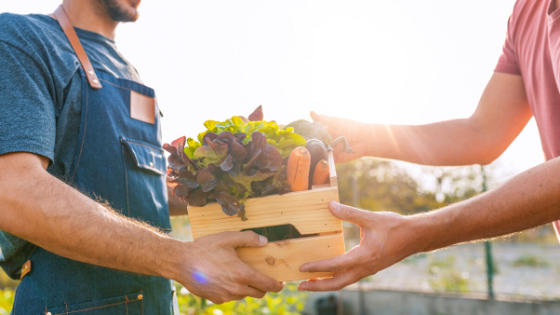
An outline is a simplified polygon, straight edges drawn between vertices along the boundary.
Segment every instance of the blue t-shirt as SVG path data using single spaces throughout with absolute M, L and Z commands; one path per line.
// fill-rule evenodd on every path
M 12 152 L 29 152 L 44 156 L 50 160 L 49 173 L 63 180 L 68 179 L 80 131 L 82 83 L 79 71 L 80 63 L 61 28 L 56 20 L 46 15 L 18 15 L 6 13 L 0 15 L 0 155 Z M 116 77 L 141 82 L 135 69 L 118 51 L 114 41 L 99 34 L 76 28 L 77 34 L 95 70 L 108 73 Z M 0 265 L 11 277 L 16 277 L 21 266 L 27 258 L 28 252 L 32 246 L 24 240 L 0 230 Z

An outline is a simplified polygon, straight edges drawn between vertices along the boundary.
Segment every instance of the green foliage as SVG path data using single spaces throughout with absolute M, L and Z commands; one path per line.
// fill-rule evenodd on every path
M 480 193 L 482 186 L 482 176 L 479 166 L 451 167 L 438 168 L 434 167 L 423 167 L 420 175 L 414 177 L 402 166 L 392 161 L 369 158 L 363 158 L 345 164 L 337 165 L 337 169 L 340 197 L 342 203 L 347 204 L 374 211 L 390 211 L 408 215 L 424 212 L 440 208 L 446 205 L 470 198 Z
M 513 234 L 501 239 L 500 241 L 519 243 L 545 244 L 558 244 L 558 239 L 554 230 L 552 224 L 548 224 L 529 230 L 519 233 Z
M 268 122 L 263 120 L 244 122 L 239 116 L 235 116 L 222 122 L 210 120 L 205 122 L 204 125 L 207 129 L 207 130 L 198 135 L 199 142 L 197 143 L 193 142 L 193 145 L 199 147 L 202 143 L 202 139 L 206 133 L 211 132 L 219 135 L 223 132 L 230 132 L 233 134 L 242 133 L 246 134 L 246 138 L 242 141 L 244 145 L 251 141 L 253 132 L 259 132 L 264 134 L 268 143 L 274 146 L 283 157 L 288 157 L 295 147 L 306 145 L 306 141 L 301 135 L 294 133 L 294 128 L 286 128 L 285 130 L 281 130 L 276 122 L 272 121 Z M 186 149 L 191 147 L 191 143 L 188 143 L 189 146 L 184 148 Z
M 305 302 L 307 298 L 307 294 L 298 292 L 295 284 L 288 284 L 282 292 L 278 293 L 269 293 L 263 299 L 247 298 L 241 301 L 237 301 L 221 304 L 223 305 L 213 305 L 206 300 L 193 295 L 189 293 L 185 294 L 181 294 L 182 285 L 176 284 L 177 287 L 180 315 L 281 315 L 297 315 L 303 310 Z M 0 290 L 0 315 L 8 315 L 12 309 L 15 293 L 13 289 Z
M 469 292 L 468 280 L 460 273 L 455 270 L 448 270 L 443 273 L 438 278 L 429 280 L 430 286 L 435 290 L 439 290 L 455 292 Z
M 287 284 L 285 289 L 279 293 L 269 293 L 262 299 L 257 299 L 249 297 L 241 301 L 234 301 L 218 305 L 211 304 L 206 300 L 189 293 L 185 294 L 180 293 L 182 286 L 176 284 L 181 315 L 266 315 L 293 315 L 300 314 L 304 307 L 305 302 L 307 298 L 307 294 L 298 292 L 295 284 Z
M 438 290 L 458 292 L 468 292 L 469 290 L 468 273 L 461 273 L 455 269 L 456 258 L 453 256 L 448 256 L 442 260 L 431 260 L 428 265 L 428 273 L 438 277 L 429 280 L 430 285 L 434 290 Z
M 341 202 L 346 204 L 373 211 L 390 211 L 408 215 L 434 210 L 473 197 L 482 192 L 482 184 L 483 178 L 480 166 L 476 165 L 455 167 L 436 167 L 426 166 L 416 167 L 413 174 L 406 168 L 404 163 L 371 158 L 363 158 L 347 163 L 337 165 L 338 182 Z M 502 238 L 501 241 L 520 243 L 558 244 L 558 240 L 551 224 Z M 495 165 L 484 166 L 489 188 L 496 187 L 497 183 L 494 174 L 503 173 L 503 170 L 498 170 Z
M 537 268 L 540 267 L 546 267 L 550 266 L 550 264 L 546 259 L 533 255 L 522 255 L 514 261 L 512 265 L 516 267 L 524 267 L 522 266 L 529 267 Z
M 356 206 L 365 209 L 375 211 L 388 211 L 397 212 L 403 214 L 412 214 L 423 212 L 442 207 L 445 203 L 436 201 L 435 192 L 426 192 L 422 190 L 418 182 L 407 173 L 404 169 L 397 166 L 394 162 L 369 158 L 365 158 L 337 166 L 340 199 L 342 203 Z
M 1 270 L 0 271 L 0 289 L 10 289 L 14 290 L 17 286 L 19 284 L 19 280 L 14 280 L 9 277 L 6 273 Z
M 267 122 L 262 119 L 262 107 L 260 107 L 249 117 L 261 119 L 256 121 L 244 121 L 241 117 L 235 116 L 222 122 L 209 120 L 204 123 L 206 130 L 198 135 L 198 141 L 182 137 L 162 147 L 170 153 L 169 159 L 168 180 L 174 184 L 173 194 L 193 206 L 204 207 L 208 202 L 216 201 L 220 204 L 224 213 L 230 216 L 236 215 L 243 220 L 247 220 L 245 213 L 245 202 L 248 197 L 256 197 L 289 191 L 285 166 L 291 152 L 297 147 L 306 145 L 306 140 L 301 136 L 293 132 L 293 127 L 281 130 L 275 121 Z
M 456 258 L 453 256 L 447 256 L 445 259 L 441 260 L 431 260 L 428 265 L 428 272 L 431 274 L 437 274 L 442 270 L 447 270 L 451 269 L 455 266 Z
M 427 257 L 426 253 L 421 253 L 417 254 L 410 256 L 406 258 L 401 262 L 405 263 L 408 263 L 413 264 L 420 260 L 424 259 Z
M 15 295 L 15 291 L 11 289 L 5 288 L 7 289 L 0 289 L 0 315 L 9 315 L 12 308 L 13 303 Z

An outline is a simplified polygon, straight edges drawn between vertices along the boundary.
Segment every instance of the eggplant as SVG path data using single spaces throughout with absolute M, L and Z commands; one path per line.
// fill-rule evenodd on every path
M 316 166 L 321 160 L 328 160 L 328 154 L 327 148 L 323 142 L 317 139 L 308 139 L 306 147 L 310 153 L 311 159 L 309 177 L 309 189 L 313 188 L 312 187 L 313 177 Z

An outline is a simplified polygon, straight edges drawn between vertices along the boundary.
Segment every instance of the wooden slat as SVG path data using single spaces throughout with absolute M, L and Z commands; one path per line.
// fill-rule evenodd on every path
M 267 246 L 259 248 L 238 248 L 237 252 L 241 260 L 249 265 L 256 270 L 279 281 L 293 281 L 304 280 L 312 278 L 325 278 L 332 277 L 333 273 L 328 272 L 320 273 L 303 273 L 299 272 L 299 267 L 308 262 L 332 258 L 345 252 L 344 241 L 341 233 L 317 236 L 288 240 L 284 241 L 270 242 Z
M 302 235 L 319 235 L 281 241 L 271 242 L 266 247 L 256 248 L 241 248 L 237 249 L 240 259 L 255 269 L 279 281 L 295 281 L 316 278 L 332 277 L 332 273 L 300 273 L 299 268 L 303 263 L 332 258 L 345 252 L 341 221 L 332 215 L 328 209 L 328 205 L 331 200 L 339 201 L 336 171 L 332 151 L 328 155 L 330 174 L 330 182 L 328 186 L 315 187 L 311 190 L 256 198 L 249 198 L 245 204 L 248 220 L 244 222 L 237 217 L 230 217 L 224 214 L 219 204 L 213 203 L 203 207 L 189 207 L 189 216 L 193 235 L 193 239 L 226 231 L 239 231 L 247 229 L 268 227 L 288 224 L 292 224 Z
M 338 190 L 333 187 L 290 193 L 283 195 L 275 195 L 258 198 L 251 198 L 246 201 L 246 209 L 248 220 L 244 222 L 235 216 L 231 217 L 224 214 L 219 204 L 215 203 L 202 207 L 189 207 L 189 216 L 194 239 L 204 236 L 227 231 L 239 231 L 252 228 L 260 228 L 288 224 L 292 224 L 303 236 L 317 233 L 342 231 L 341 221 L 332 215 L 328 209 L 328 203 L 332 200 L 339 201 Z

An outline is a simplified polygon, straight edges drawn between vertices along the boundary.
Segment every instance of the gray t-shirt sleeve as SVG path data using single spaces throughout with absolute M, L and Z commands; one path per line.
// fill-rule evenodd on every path
M 0 155 L 12 152 L 30 152 L 50 158 L 51 164 L 54 159 L 54 152 L 56 132 L 56 121 L 55 108 L 52 94 L 52 79 L 34 59 L 24 51 L 5 42 L 0 39 Z

